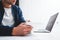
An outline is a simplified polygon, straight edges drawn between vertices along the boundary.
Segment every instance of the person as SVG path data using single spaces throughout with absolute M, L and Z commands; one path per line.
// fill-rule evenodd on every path
M 23 17 L 21 9 L 17 6 L 15 4 L 17 0 L 1 0 L 0 5 L 0 36 L 20 36 L 24 35 L 22 36 L 29 34 L 31 32 L 32 28 L 32 26 L 28 24 L 26 24 L 26 22 Z

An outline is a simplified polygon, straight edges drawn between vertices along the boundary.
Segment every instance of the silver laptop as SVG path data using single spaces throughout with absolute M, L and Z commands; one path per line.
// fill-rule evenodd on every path
M 59 13 L 57 13 L 51 16 L 45 29 L 38 29 L 33 32 L 37 33 L 50 33 L 52 29 L 57 17 Z

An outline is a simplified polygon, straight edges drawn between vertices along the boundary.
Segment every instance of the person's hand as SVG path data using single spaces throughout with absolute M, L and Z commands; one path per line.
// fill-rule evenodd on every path
M 12 35 L 18 36 L 21 35 L 26 35 L 30 33 L 32 29 L 32 26 L 30 25 L 25 24 L 27 23 L 22 23 L 16 27 L 14 27 L 12 31 Z

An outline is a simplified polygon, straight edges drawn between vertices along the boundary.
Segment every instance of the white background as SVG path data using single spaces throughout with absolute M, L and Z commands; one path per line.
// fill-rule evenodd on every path
M 60 0 L 20 0 L 20 6 L 23 12 L 23 14 L 26 20 L 27 19 L 31 20 L 31 22 L 37 23 L 41 23 L 45 24 L 50 17 L 52 15 L 59 12 L 60 14 Z M 43 34 L 42 32 L 42 34 L 40 33 L 41 36 L 39 36 L 40 39 L 38 40 L 42 39 L 43 40 L 60 40 L 59 36 L 60 38 L 60 30 L 59 32 L 60 28 L 60 15 L 58 15 L 58 17 L 53 28 L 51 33 L 47 34 Z M 38 38 L 37 37 L 37 39 L 38 39 Z
M 20 0 L 20 6 L 23 12 L 23 16 L 24 14 L 25 19 L 30 20 L 33 22 L 45 22 L 47 19 L 48 18 L 53 14 L 57 13 L 58 11 L 59 13 L 60 7 L 60 0 Z

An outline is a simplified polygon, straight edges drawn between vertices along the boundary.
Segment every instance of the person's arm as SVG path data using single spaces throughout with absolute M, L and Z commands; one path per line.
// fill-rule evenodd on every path
M 22 11 L 18 6 L 18 18 L 20 23 L 25 22 L 26 22 L 23 16 Z
M 0 25 L 0 36 L 11 36 L 13 34 L 11 34 L 14 27 L 11 27 Z
M 29 25 L 24 24 L 26 23 L 22 23 L 16 27 L 14 27 L 12 31 L 12 35 L 17 36 L 24 36 L 30 33 L 32 29 L 33 28 Z

